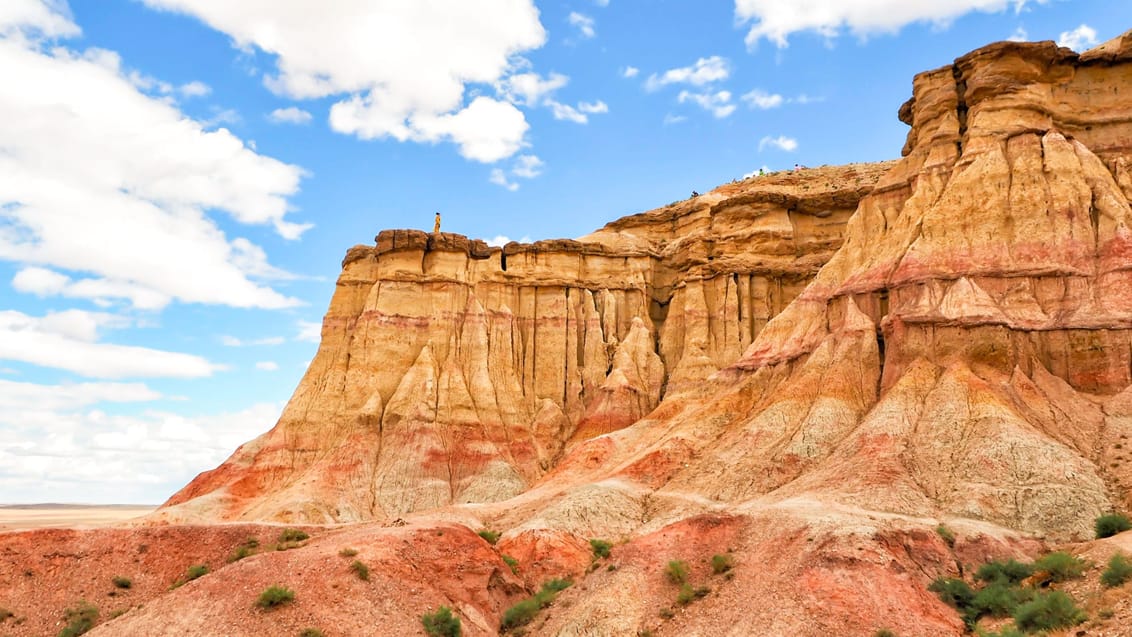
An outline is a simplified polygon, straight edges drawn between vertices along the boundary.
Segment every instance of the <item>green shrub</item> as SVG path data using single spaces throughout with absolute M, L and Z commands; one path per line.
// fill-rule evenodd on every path
M 1081 577 L 1087 565 L 1085 561 L 1064 552 L 1055 552 L 1044 555 L 1034 562 L 1032 566 L 1035 572 L 1047 572 L 1054 582 L 1062 582 Z
M 518 560 L 511 556 L 503 554 L 505 555 L 501 555 L 502 560 L 508 565 L 510 569 L 513 574 L 518 574 Z
M 229 557 L 228 562 L 235 562 L 241 560 L 254 554 L 254 550 L 246 546 L 238 546 Z
M 936 527 L 937 533 L 949 547 L 954 547 L 956 539 L 954 533 L 946 525 L 941 524 Z
M 684 584 L 687 580 L 689 572 L 689 568 L 687 563 L 681 560 L 672 560 L 668 562 L 665 570 L 665 574 L 670 581 L 675 584 Z
M 120 589 L 127 589 L 131 588 L 132 584 L 132 580 L 130 578 L 122 576 L 116 576 L 111 579 L 114 586 Z
M 1018 562 L 1012 558 L 1004 562 L 1000 561 L 989 562 L 980 566 L 975 575 L 975 579 L 983 582 L 992 583 L 1017 584 L 1029 577 L 1033 574 L 1033 569 L 1030 565 Z
M 206 575 L 210 570 L 206 564 L 192 565 L 187 569 L 185 577 L 186 581 L 190 581 Z
M 675 614 L 671 608 L 665 607 L 659 610 L 658 614 L 661 618 L 666 619 L 671 619 Z
M 1095 534 L 1098 539 L 1110 537 L 1119 533 L 1132 529 L 1132 523 L 1127 516 L 1120 514 L 1113 513 L 1113 514 L 1102 515 L 1095 520 Z
M 569 588 L 573 583 L 569 580 L 556 578 L 543 583 L 540 592 L 549 591 L 556 593 Z
M 324 633 L 320 630 L 316 628 L 305 628 L 299 635 L 299 637 L 325 637 Z
M 294 591 L 283 586 L 273 585 L 264 590 L 259 596 L 255 605 L 265 609 L 270 609 L 294 601 Z
M 505 631 L 525 625 L 534 619 L 542 607 L 539 600 L 536 596 L 521 601 L 506 610 L 504 613 L 501 624 L 501 630 Z
M 947 578 L 938 578 L 929 585 L 928 590 L 937 594 L 942 601 L 952 607 L 962 611 L 968 608 L 976 594 L 967 583 L 961 579 Z
M 355 560 L 349 567 L 360 580 L 367 581 L 369 580 L 369 570 L 368 566 L 359 560 Z
M 1101 577 L 1101 581 L 1104 586 L 1111 588 L 1121 586 L 1132 578 L 1132 563 L 1123 554 L 1117 553 L 1112 556 L 1108 563 L 1107 569 L 1103 573 Z
M 301 530 L 291 528 L 283 530 L 279 537 L 279 542 L 283 543 L 296 542 L 300 542 L 310 538 L 309 534 Z
M 686 605 L 695 599 L 695 592 L 692 586 L 687 583 L 682 584 L 678 593 L 676 601 L 681 605 Z
M 421 616 L 421 621 L 427 634 L 431 637 L 460 637 L 461 633 L 461 623 L 459 618 L 453 615 L 450 608 L 446 606 L 442 606 L 434 613 Z
M 356 556 L 359 552 L 355 549 L 351 548 L 344 548 L 339 551 L 338 555 L 341 557 L 347 558 Z
M 498 541 L 501 536 L 501 532 L 485 529 L 478 532 L 477 535 L 486 541 L 490 544 L 494 545 Z
M 591 546 L 593 554 L 596 558 L 606 558 L 610 557 L 612 545 L 610 542 L 599 539 L 590 539 L 589 542 Z
M 711 562 L 713 573 L 717 574 L 721 574 L 731 570 L 733 567 L 733 560 L 731 556 L 727 554 L 716 554 L 711 558 Z
M 65 610 L 64 615 L 64 621 L 68 624 L 59 632 L 58 637 L 76 637 L 84 634 L 93 628 L 98 618 L 99 612 L 95 606 L 85 601 L 82 601 L 74 606 Z
M 966 615 L 971 618 L 971 625 L 980 617 L 984 615 L 989 615 L 993 617 L 1011 617 L 1020 605 L 1031 600 L 1033 597 L 1031 589 L 1021 589 L 1000 581 L 995 581 L 977 592 L 970 603 Z
M 1061 591 L 1053 591 L 1039 594 L 1033 600 L 1022 605 L 1017 609 L 1014 615 L 1015 624 L 1021 631 L 1032 632 L 1073 626 L 1081 623 L 1087 618 L 1084 612 L 1077 608 L 1072 599 L 1065 593 Z

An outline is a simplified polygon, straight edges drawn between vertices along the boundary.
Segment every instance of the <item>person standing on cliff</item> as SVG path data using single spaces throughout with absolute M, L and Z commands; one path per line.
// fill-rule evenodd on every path
M 441 216 L 439 212 L 435 212 L 435 216 L 433 233 L 439 233 L 441 224 Z

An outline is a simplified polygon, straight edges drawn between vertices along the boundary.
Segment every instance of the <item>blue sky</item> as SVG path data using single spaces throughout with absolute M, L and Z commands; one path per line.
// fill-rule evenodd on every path
M 656 207 L 757 170 L 898 158 L 907 128 L 895 118 L 917 72 L 943 66 L 970 49 L 1001 39 L 1057 40 L 1080 51 L 1132 28 L 1132 4 L 1121 0 L 848 0 L 699 2 L 662 0 L 340 0 L 332 3 L 291 0 L 6 0 L 0 7 L 0 275 L 0 502 L 160 502 L 199 472 L 219 464 L 239 444 L 271 427 L 316 350 L 318 328 L 345 250 L 387 228 L 431 228 L 433 211 L 443 213 L 444 230 L 495 241 L 581 236 L 620 216 Z

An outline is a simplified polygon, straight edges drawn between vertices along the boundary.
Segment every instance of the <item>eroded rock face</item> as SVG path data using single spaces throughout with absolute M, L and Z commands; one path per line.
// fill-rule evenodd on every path
M 492 248 L 459 235 L 402 230 L 380 232 L 373 247 L 358 246 L 349 251 L 323 326 L 322 345 L 275 430 L 244 446 L 223 466 L 200 477 L 169 501 L 166 518 L 282 519 L 317 522 L 383 519 L 454 503 L 500 501 L 523 492 L 557 463 L 567 446 L 629 426 L 655 409 L 660 401 L 737 360 L 770 319 L 795 298 L 840 245 L 849 215 L 889 165 L 879 164 L 816 169 L 737 182 L 662 209 L 622 219 L 578 240 L 557 240 Z

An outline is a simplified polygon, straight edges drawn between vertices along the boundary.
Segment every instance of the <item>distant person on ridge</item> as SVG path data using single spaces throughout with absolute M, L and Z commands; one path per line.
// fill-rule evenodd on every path
M 436 212 L 435 216 L 433 233 L 439 233 L 441 225 L 441 216 L 439 212 Z

